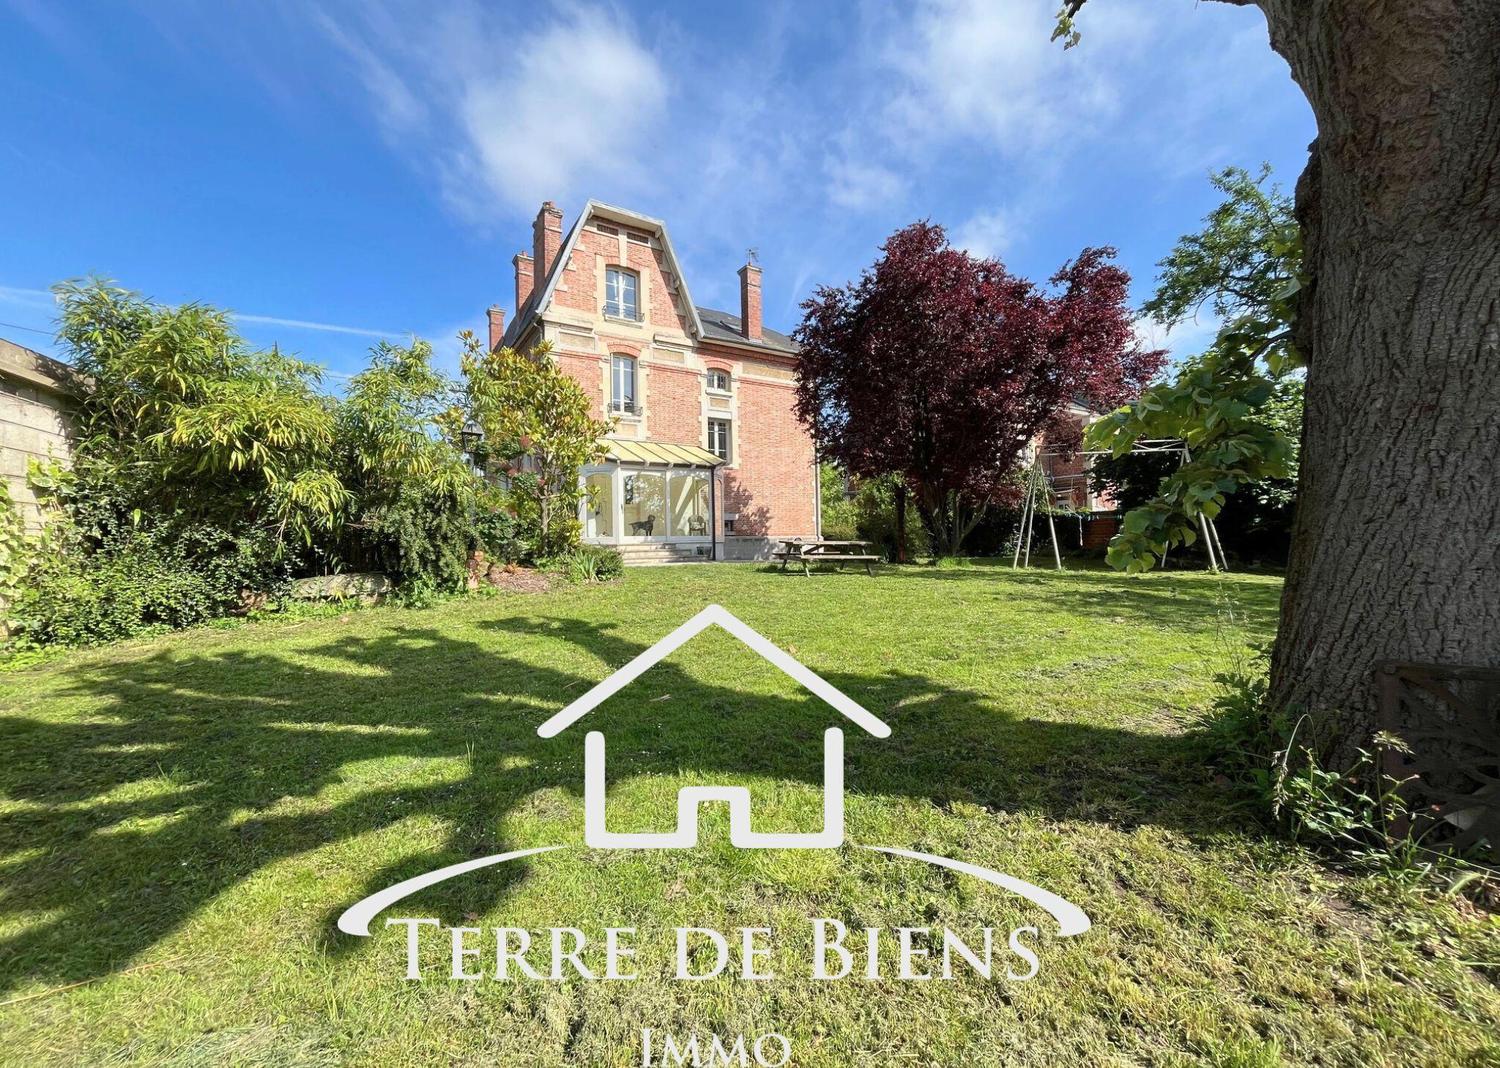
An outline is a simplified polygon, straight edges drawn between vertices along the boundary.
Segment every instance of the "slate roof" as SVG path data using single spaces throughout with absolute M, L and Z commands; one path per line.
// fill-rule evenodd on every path
M 770 350 L 795 355 L 799 350 L 795 342 L 785 334 L 763 327 L 761 340 L 757 342 L 741 336 L 741 318 L 724 311 L 698 306 L 697 310 L 702 324 L 704 337 L 710 340 L 725 340 L 742 344 L 759 345 Z

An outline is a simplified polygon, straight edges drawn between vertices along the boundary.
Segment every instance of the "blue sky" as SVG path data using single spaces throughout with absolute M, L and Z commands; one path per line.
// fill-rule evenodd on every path
M 589 196 L 666 219 L 697 304 L 735 309 L 738 267 L 753 246 L 764 269 L 766 324 L 789 330 L 812 287 L 853 278 L 889 232 L 920 217 L 945 224 L 955 241 L 1041 280 L 1087 244 L 1116 244 L 1141 300 L 1149 294 L 1156 260 L 1214 204 L 1208 170 L 1269 161 L 1290 188 L 1313 135 L 1312 119 L 1254 9 L 1188 0 L 1094 0 L 1083 12 L 1084 43 L 1068 52 L 1047 40 L 1056 0 L 935 0 L 914 4 L 704 4 L 462 3 L 237 4 L 0 0 L 0 316 L 0 336 L 49 352 L 52 313 L 46 287 L 62 278 L 97 272 L 163 301 L 202 300 L 235 309 L 250 340 L 296 350 L 338 372 L 357 370 L 376 334 L 428 336 L 449 359 L 458 328 L 481 329 L 489 303 L 513 312 L 512 254 L 530 243 L 530 223 L 542 198 L 557 200 L 569 224 Z M 1196 348 L 1212 323 L 1155 338 L 1180 353 Z

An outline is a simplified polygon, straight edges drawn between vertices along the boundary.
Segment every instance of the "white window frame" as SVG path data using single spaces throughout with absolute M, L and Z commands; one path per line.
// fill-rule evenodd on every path
M 673 480 L 680 478 L 707 478 L 710 495 L 714 493 L 713 473 L 701 468 L 673 467 L 650 465 L 606 463 L 583 466 L 579 473 L 580 487 L 586 486 L 587 477 L 592 474 L 608 474 L 612 485 L 613 512 L 611 526 L 615 533 L 608 537 L 581 537 L 588 544 L 616 545 L 647 544 L 677 544 L 706 545 L 712 542 L 712 529 L 707 516 L 703 535 L 667 534 L 671 524 L 670 507 Z M 664 497 L 667 503 L 658 531 L 650 536 L 628 534 L 624 519 L 626 479 L 643 475 L 656 475 L 664 478 Z M 588 502 L 586 494 L 580 494 L 578 518 L 586 527 Z M 714 508 L 711 495 L 710 517 Z
M 706 374 L 707 383 L 706 387 L 709 392 L 724 395 L 731 395 L 733 378 L 729 372 L 720 368 L 710 368 Z M 721 376 L 725 385 L 719 386 L 714 384 L 716 376 Z
M 606 317 L 638 322 L 641 321 L 640 307 L 641 285 L 639 273 L 621 266 L 607 266 L 606 273 L 603 313 Z M 630 288 L 634 307 L 627 312 L 624 301 L 625 290 L 624 281 L 627 277 L 633 283 Z M 612 302 L 615 310 L 610 310 Z
M 640 375 L 638 359 L 626 353 L 612 353 L 610 365 L 610 386 L 609 409 L 610 413 L 638 416 L 642 409 L 640 398 Z M 630 370 L 629 378 L 630 394 L 628 401 L 623 400 L 621 396 L 621 378 L 620 369 L 623 363 L 628 363 Z
M 706 434 L 707 450 L 717 456 L 727 464 L 733 463 L 733 419 L 710 417 L 707 421 Z M 722 427 L 723 441 L 723 452 L 716 449 L 714 443 L 716 424 Z

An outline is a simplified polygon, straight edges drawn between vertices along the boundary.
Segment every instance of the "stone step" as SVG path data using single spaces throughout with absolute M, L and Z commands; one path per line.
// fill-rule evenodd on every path
M 660 545 L 632 545 L 618 547 L 625 564 L 629 566 L 634 565 L 699 562 L 708 560 L 707 555 L 700 555 L 694 546 Z

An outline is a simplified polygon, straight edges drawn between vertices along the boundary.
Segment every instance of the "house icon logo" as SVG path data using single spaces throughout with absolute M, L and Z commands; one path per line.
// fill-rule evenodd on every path
M 823 825 L 820 831 L 807 833 L 757 833 L 751 829 L 751 798 L 745 787 L 701 786 L 684 787 L 678 792 L 676 829 L 660 833 L 611 833 L 606 826 L 606 742 L 603 732 L 590 731 L 585 738 L 585 847 L 592 849 L 689 849 L 699 842 L 698 811 L 705 802 L 725 802 L 730 810 L 730 843 L 743 849 L 837 849 L 845 845 L 844 810 L 844 733 L 838 726 L 824 731 Z M 559 735 L 684 644 L 713 625 L 722 628 L 863 730 L 877 738 L 889 738 L 892 728 L 720 606 L 710 605 L 540 725 L 536 732 L 545 739 Z M 931 865 L 971 877 L 1025 899 L 1053 915 L 1060 937 L 1076 936 L 1090 930 L 1091 921 L 1081 908 L 1061 896 L 1018 877 L 966 861 L 893 846 L 853 843 L 852 847 Z M 368 938 L 372 921 L 380 912 L 419 891 L 482 869 L 568 849 L 566 845 L 546 845 L 512 850 L 448 865 L 389 885 L 345 909 L 336 923 L 340 932 Z
M 698 809 L 703 802 L 726 802 L 730 813 L 730 842 L 738 848 L 838 849 L 844 842 L 844 733 L 838 726 L 825 730 L 823 756 L 823 828 L 814 833 L 759 833 L 751 829 L 751 799 L 747 788 L 722 786 L 686 787 L 679 791 L 676 829 L 665 833 L 612 833 L 606 829 L 606 739 L 601 731 L 590 731 L 585 737 L 585 845 L 597 849 L 685 849 L 698 845 Z M 870 735 L 884 739 L 892 733 L 889 726 L 720 606 L 711 604 L 542 724 L 536 732 L 545 739 L 560 734 L 692 638 L 712 626 L 719 626 Z

